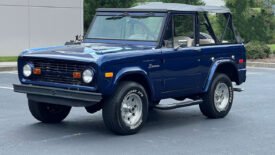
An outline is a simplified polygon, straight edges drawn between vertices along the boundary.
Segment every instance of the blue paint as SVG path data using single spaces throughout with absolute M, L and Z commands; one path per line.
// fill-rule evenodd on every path
M 128 75 L 139 75 L 145 78 L 148 83 L 152 100 L 157 100 L 167 98 L 187 97 L 192 95 L 205 93 L 208 90 L 217 68 L 223 64 L 232 64 L 238 73 L 237 84 L 245 83 L 246 77 L 246 64 L 238 64 L 239 59 L 246 61 L 245 49 L 243 44 L 229 44 L 210 46 L 201 46 L 177 49 L 171 48 L 157 48 L 161 44 L 163 37 L 158 41 L 139 41 L 119 40 L 97 39 L 84 39 L 83 45 L 65 46 L 60 46 L 44 48 L 34 48 L 23 52 L 18 60 L 18 70 L 21 83 L 69 89 L 102 93 L 105 96 L 112 95 L 117 86 L 118 82 L 124 77 Z M 94 85 L 86 86 L 73 85 L 30 80 L 22 76 L 22 66 L 31 59 L 56 60 L 69 63 L 87 65 L 87 68 L 92 66 L 96 72 L 95 77 Z M 171 13 L 156 13 L 155 16 L 165 16 L 166 22 L 170 19 Z M 112 15 L 121 14 L 121 12 L 98 12 L 97 15 L 114 14 Z M 104 78 L 105 72 L 114 72 L 114 78 Z M 143 15 L 149 13 L 130 13 L 134 15 L 139 14 Z

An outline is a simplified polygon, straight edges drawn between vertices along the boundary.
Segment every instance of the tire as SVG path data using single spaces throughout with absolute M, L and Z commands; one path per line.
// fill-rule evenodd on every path
M 104 122 L 107 128 L 116 134 L 125 135 L 129 135 L 137 133 L 143 126 L 147 119 L 149 103 L 147 94 L 144 88 L 139 84 L 135 82 L 121 82 L 118 86 L 114 94 L 110 97 L 105 100 L 102 113 Z
M 160 100 L 156 100 L 158 101 L 151 101 L 151 104 L 149 104 L 149 111 L 154 110 L 154 107 L 159 104 L 160 104 Z
M 95 113 L 102 109 L 102 107 L 103 107 L 101 102 L 99 103 L 98 103 L 94 105 L 87 107 L 85 107 L 86 111 L 91 114 Z
M 71 107 L 62 105 L 58 105 L 45 103 L 37 102 L 30 100 L 28 101 L 29 109 L 34 118 L 44 123 L 58 123 L 65 119 L 68 115 L 71 109 Z
M 227 75 L 223 74 L 216 74 L 207 93 L 203 95 L 203 101 L 199 106 L 201 111 L 206 117 L 211 118 L 222 118 L 226 116 L 229 112 L 232 106 L 234 94 L 231 80 L 230 79 Z

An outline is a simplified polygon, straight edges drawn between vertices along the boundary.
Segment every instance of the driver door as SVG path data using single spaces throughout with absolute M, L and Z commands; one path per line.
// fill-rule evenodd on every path
M 200 61 L 201 53 L 199 47 L 195 47 L 195 14 L 174 14 L 176 15 L 171 15 L 172 17 L 169 25 L 173 28 L 167 28 L 166 33 L 164 37 L 164 42 L 166 47 L 162 49 L 162 51 L 164 62 L 164 71 L 163 73 L 165 90 L 163 93 L 164 96 L 175 97 L 182 96 L 195 93 L 200 91 L 201 79 L 201 72 Z

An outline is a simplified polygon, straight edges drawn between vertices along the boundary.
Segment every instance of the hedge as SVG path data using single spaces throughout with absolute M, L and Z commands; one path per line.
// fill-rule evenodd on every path
M 266 44 L 261 42 L 256 41 L 252 41 L 247 44 L 246 43 L 247 57 L 249 59 L 261 59 L 268 58 L 272 52 L 271 51 L 270 47 Z

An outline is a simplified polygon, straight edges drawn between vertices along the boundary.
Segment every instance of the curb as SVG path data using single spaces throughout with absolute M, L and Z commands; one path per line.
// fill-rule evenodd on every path
M 5 67 L 0 67 L 0 71 L 2 72 L 3 71 L 16 71 L 17 69 L 17 67 L 15 66 L 7 66 Z
M 13 71 L 17 70 L 17 63 L 15 62 L 1 62 L 0 65 L 0 71 Z
M 275 63 L 270 63 L 256 62 L 246 62 L 247 66 L 250 67 L 254 67 L 269 68 L 275 68 Z

